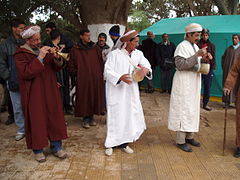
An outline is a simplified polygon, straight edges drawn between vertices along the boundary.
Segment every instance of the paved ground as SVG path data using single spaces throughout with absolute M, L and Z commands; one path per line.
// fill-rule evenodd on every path
M 202 143 L 200 148 L 193 147 L 193 153 L 187 153 L 180 150 L 174 144 L 175 133 L 167 130 L 167 119 L 169 99 L 169 95 L 156 92 L 153 94 L 148 94 L 142 93 L 141 97 L 147 124 L 147 129 L 138 141 L 130 145 L 136 152 L 130 155 L 125 153 L 120 150 L 115 150 L 111 157 L 104 156 L 104 141 L 106 130 L 105 121 L 105 117 L 101 116 L 96 117 L 99 125 L 88 130 L 81 128 L 81 120 L 70 116 L 65 116 L 69 123 L 68 128 L 69 139 L 64 141 L 64 148 L 69 154 L 69 158 L 65 160 L 61 161 L 57 159 L 50 154 L 47 157 L 47 162 L 40 164 L 35 161 L 32 152 L 26 149 L 25 139 L 17 143 L 14 139 L 16 129 L 15 125 L 5 126 L 6 112 L 0 115 L 1 120 L 0 125 L 0 179 L 15 179 L 19 180 L 34 179 L 38 180 L 61 179 L 72 179 L 77 180 L 86 179 L 93 180 L 97 179 L 102 180 L 134 179 L 138 180 L 173 179 L 199 179 L 203 180 L 208 179 L 240 179 L 240 160 L 232 156 L 235 146 L 235 110 L 231 108 L 228 112 L 227 137 L 225 156 L 222 156 L 222 145 L 223 133 L 224 111 L 219 103 L 210 103 L 215 109 L 211 112 L 201 111 L 201 120 L 200 131 L 195 137 Z M 49 148 L 45 150 L 49 153 Z

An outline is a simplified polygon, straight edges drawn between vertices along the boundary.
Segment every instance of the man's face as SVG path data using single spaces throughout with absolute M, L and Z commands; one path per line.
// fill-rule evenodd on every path
M 118 39 L 120 37 L 111 35 L 110 36 L 113 41 Z
M 135 50 L 139 45 L 139 37 L 134 38 L 132 41 L 128 41 L 127 44 L 126 49 L 129 49 L 131 51 Z
M 41 43 L 41 38 L 40 33 L 37 33 L 33 35 L 33 36 L 26 40 L 27 44 L 32 48 L 39 48 Z
M 104 46 L 106 44 L 106 40 L 105 37 L 101 36 L 98 38 L 98 43 L 100 46 Z
M 239 43 L 239 39 L 238 36 L 233 36 L 232 41 L 233 41 L 233 45 L 237 45 Z
M 80 35 L 80 40 L 81 38 L 82 42 L 86 44 L 90 42 L 90 36 L 91 36 L 90 32 L 86 32 L 82 35 Z
M 201 32 L 194 32 L 193 34 L 191 33 L 187 33 L 188 40 L 192 43 L 196 43 L 195 44 L 200 40 Z
M 50 28 L 46 28 L 45 31 L 47 35 L 50 35 L 50 32 L 53 30 Z
M 23 24 L 21 24 L 17 27 L 12 27 L 12 30 L 13 34 L 16 38 L 20 38 L 21 36 L 20 35 L 21 31 L 22 33 L 25 27 L 25 25 Z
M 164 42 L 168 41 L 168 36 L 169 35 L 165 34 L 162 36 L 163 42 Z
M 202 35 L 202 39 L 205 41 L 206 41 L 210 38 L 209 37 L 208 33 L 203 33 Z
M 154 36 L 153 32 L 148 32 L 147 35 L 148 38 L 153 39 L 154 39 L 155 36 Z

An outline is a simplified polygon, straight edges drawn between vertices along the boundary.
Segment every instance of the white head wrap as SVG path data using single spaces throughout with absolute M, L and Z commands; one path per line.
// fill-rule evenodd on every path
M 38 26 L 37 25 L 33 26 L 27 26 L 24 31 L 19 34 L 21 35 L 23 39 L 27 39 L 34 35 L 35 34 L 40 32 L 41 30 L 42 29 Z
M 131 30 L 129 31 L 122 36 L 121 38 L 125 37 L 129 40 L 138 36 L 139 35 L 137 31 L 135 30 Z
M 201 32 L 202 30 L 202 26 L 200 24 L 194 23 L 192 23 L 190 24 L 185 27 L 185 31 L 186 33 L 195 32 Z
M 125 49 L 126 47 L 126 42 L 132 39 L 133 38 L 137 37 L 139 35 L 138 31 L 134 30 L 131 30 L 129 31 L 122 36 L 120 37 L 122 38 L 120 38 L 123 43 L 122 48 Z

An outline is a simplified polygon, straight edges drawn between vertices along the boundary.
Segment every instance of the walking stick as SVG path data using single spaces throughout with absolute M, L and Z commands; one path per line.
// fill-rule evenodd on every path
M 228 99 L 229 101 L 229 95 L 226 96 L 225 109 L 224 124 L 224 130 L 223 145 L 223 157 L 225 155 L 225 151 L 226 137 L 226 133 L 227 119 L 227 110 L 229 105 L 228 101 L 229 103 Z

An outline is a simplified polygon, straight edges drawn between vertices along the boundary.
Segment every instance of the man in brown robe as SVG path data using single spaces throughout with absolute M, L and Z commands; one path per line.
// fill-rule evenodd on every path
M 222 55 L 222 60 L 223 78 L 223 86 L 224 86 L 226 79 L 231 68 L 234 63 L 236 58 L 240 52 L 240 42 L 239 44 L 240 36 L 238 34 L 234 34 L 232 37 L 233 45 L 229 46 L 225 51 L 223 57 Z M 235 100 L 237 89 L 235 88 L 233 88 L 230 94 L 230 98 L 226 99 L 226 97 L 224 94 L 222 98 L 223 102 L 230 104 L 235 102 Z
M 70 54 L 70 60 L 68 66 L 71 74 L 76 76 L 76 91 L 75 114 L 76 117 L 83 117 L 83 128 L 90 128 L 90 126 L 95 126 L 96 122 L 93 117 L 94 114 L 99 115 L 103 113 L 105 109 L 104 96 L 104 92 L 103 69 L 103 62 L 100 48 L 96 45 L 90 40 L 90 32 L 87 28 L 80 31 L 80 40 L 78 44 L 71 49 Z
M 26 40 L 26 43 L 18 49 L 15 54 L 16 66 L 18 75 L 22 105 L 25 118 L 25 130 L 27 146 L 28 148 L 33 150 L 35 157 L 38 162 L 42 162 L 46 161 L 45 155 L 43 153 L 43 148 L 48 145 L 48 139 L 50 142 L 50 147 L 54 155 L 61 159 L 67 158 L 67 154 L 62 149 L 61 140 L 67 138 L 67 134 L 61 99 L 58 87 L 55 73 L 61 69 L 64 63 L 62 59 L 60 59 L 56 53 L 49 53 L 50 47 L 45 46 L 39 49 L 39 46 L 41 42 L 40 37 L 40 26 L 28 26 L 21 34 L 22 38 Z
M 240 157 L 240 97 L 239 81 L 240 75 L 240 55 L 238 55 L 235 62 L 230 71 L 225 82 L 223 92 L 224 90 L 224 95 L 226 96 L 231 94 L 231 92 L 234 88 L 238 89 L 237 93 L 236 94 L 236 146 L 237 146 L 236 150 L 234 154 L 235 157 Z

